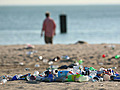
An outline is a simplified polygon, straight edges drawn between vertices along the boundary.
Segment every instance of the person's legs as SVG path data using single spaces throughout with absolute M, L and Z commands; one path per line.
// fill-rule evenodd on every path
M 53 37 L 49 37 L 45 36 L 45 43 L 47 44 L 51 43 L 49 44 L 53 44 Z
M 45 37 L 45 43 L 48 44 L 49 43 L 49 39 L 46 35 Z
M 49 43 L 53 44 L 53 37 L 50 37 L 49 39 Z

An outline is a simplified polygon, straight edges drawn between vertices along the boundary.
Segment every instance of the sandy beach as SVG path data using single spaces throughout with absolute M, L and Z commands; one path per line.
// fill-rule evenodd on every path
M 99 70 L 100 67 L 109 68 L 113 67 L 117 67 L 116 71 L 120 73 L 120 69 L 119 64 L 120 59 L 117 59 L 111 58 L 116 55 L 120 55 L 120 44 L 71 44 L 65 45 L 57 44 L 55 45 L 35 45 L 35 48 L 33 49 L 24 49 L 25 45 L 6 45 L 0 46 L 0 76 L 5 75 L 9 75 L 13 76 L 17 74 L 21 74 L 23 75 L 29 73 L 33 74 L 35 72 L 33 71 L 38 71 L 41 73 L 46 70 L 49 66 L 49 65 L 45 63 L 37 57 L 41 56 L 45 59 L 52 59 L 57 56 L 62 57 L 60 56 L 67 55 L 72 59 L 68 60 L 61 59 L 56 62 L 54 62 L 54 65 L 59 65 L 57 66 L 66 65 L 72 64 L 76 59 L 77 61 L 81 59 L 84 61 L 83 66 L 92 67 L 93 67 L 98 70 Z M 62 90 L 111 90 L 116 89 L 114 90 L 119 90 L 120 88 L 119 89 L 120 82 L 116 81 L 112 81 L 94 82 L 50 82 L 45 82 L 33 83 L 29 83 L 25 81 L 21 80 L 17 80 L 19 81 L 9 81 L 5 84 L 4 85 L 0 85 L 1 90 L 17 90 L 21 89 L 26 90 L 43 90 L 41 89 L 48 90 L 57 90 L 55 89 Z M 30 51 L 33 51 L 36 52 L 31 55 L 28 55 L 29 50 Z M 40 67 L 35 67 L 36 63 L 40 65 Z M 107 56 L 104 58 L 102 58 L 103 53 L 104 54 Z M 29 70 L 25 70 L 25 68 L 29 68 Z

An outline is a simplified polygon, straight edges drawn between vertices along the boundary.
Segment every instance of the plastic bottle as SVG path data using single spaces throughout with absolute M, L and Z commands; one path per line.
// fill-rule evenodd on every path
M 80 75 L 80 71 L 79 67 L 81 66 L 73 66 L 73 72 L 74 74 L 79 73 Z
M 97 71 L 91 71 L 89 77 L 90 75 L 93 79 L 97 74 Z
M 78 80 L 80 82 L 88 81 L 89 79 L 89 77 L 87 76 L 80 76 Z

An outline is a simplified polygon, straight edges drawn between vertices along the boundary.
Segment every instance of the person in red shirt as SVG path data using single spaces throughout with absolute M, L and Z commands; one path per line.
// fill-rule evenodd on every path
M 55 31 L 56 27 L 56 25 L 53 19 L 50 18 L 50 13 L 48 12 L 45 13 L 46 18 L 43 22 L 42 31 L 41 32 L 41 36 L 43 36 L 43 31 L 44 33 L 44 39 L 46 44 L 53 44 L 53 39 L 54 35 L 56 35 Z

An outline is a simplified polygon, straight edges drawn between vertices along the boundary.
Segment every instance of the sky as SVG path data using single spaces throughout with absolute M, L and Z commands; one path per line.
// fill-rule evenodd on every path
M 91 4 L 120 4 L 120 0 L 0 0 L 0 5 L 83 5 L 86 4 L 84 5 L 88 4 L 86 5 Z

